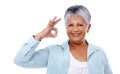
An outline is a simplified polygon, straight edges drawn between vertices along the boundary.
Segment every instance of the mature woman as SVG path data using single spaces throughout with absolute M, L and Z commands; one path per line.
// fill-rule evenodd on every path
M 41 32 L 36 35 L 31 37 L 29 41 L 22 46 L 20 50 L 17 54 L 14 60 L 15 63 L 20 66 L 30 68 L 36 68 L 47 67 L 47 74 L 112 74 L 106 55 L 103 50 L 99 47 L 91 44 L 85 39 L 86 33 L 89 32 L 91 26 L 90 22 L 91 20 L 91 16 L 87 8 L 81 5 L 74 5 L 76 6 L 72 6 L 67 9 L 64 16 L 65 20 L 67 34 L 69 38 L 68 40 L 60 45 L 52 45 L 40 50 L 36 51 L 35 52 L 36 48 L 39 44 L 43 38 L 52 37 L 54 37 L 53 38 L 57 36 L 57 28 L 53 27 L 62 19 L 57 19 L 57 17 L 55 17 L 51 20 L 49 22 L 46 28 Z M 52 35 L 51 31 L 55 31 L 54 35 L 53 33 Z

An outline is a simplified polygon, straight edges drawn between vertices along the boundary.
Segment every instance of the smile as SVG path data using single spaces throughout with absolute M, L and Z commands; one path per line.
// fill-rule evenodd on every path
M 80 35 L 80 33 L 72 33 L 72 36 L 75 37 L 79 37 Z

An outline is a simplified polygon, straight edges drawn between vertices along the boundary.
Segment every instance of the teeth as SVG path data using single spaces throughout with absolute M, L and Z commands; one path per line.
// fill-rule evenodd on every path
M 71 34 L 75 37 L 77 37 L 81 34 L 77 33 Z

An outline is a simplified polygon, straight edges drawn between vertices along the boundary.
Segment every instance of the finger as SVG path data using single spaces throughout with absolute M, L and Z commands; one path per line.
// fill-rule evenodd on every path
M 51 26 L 52 27 L 56 25 L 61 19 L 62 18 L 60 18 L 56 20 L 54 20 L 58 17 L 54 17 L 54 19 L 49 21 L 48 26 Z
M 52 26 L 54 26 L 62 19 L 60 18 L 56 20 L 51 22 L 52 24 Z
M 51 32 L 52 37 L 56 37 L 58 32 L 57 28 L 53 28 Z
M 54 26 L 55 19 L 58 17 L 56 16 L 51 20 L 50 18 L 49 24 L 50 26 Z
M 61 19 L 60 17 L 59 20 L 58 18 L 55 22 L 54 20 L 54 25 L 58 23 Z
M 57 34 L 58 32 L 57 28 L 55 28 L 51 29 L 56 33 L 53 34 Z
M 53 19 L 54 22 L 57 17 L 56 15 Z
M 52 20 L 50 18 L 48 25 L 48 26 L 52 26 Z
M 48 26 L 49 26 L 53 27 L 55 23 L 55 21 L 53 21 L 53 20 L 57 19 L 55 18 L 52 20 L 50 18 L 49 24 L 48 22 Z

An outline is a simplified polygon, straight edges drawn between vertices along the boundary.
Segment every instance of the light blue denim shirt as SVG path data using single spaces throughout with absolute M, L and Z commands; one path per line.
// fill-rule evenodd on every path
M 67 74 L 70 58 L 69 54 L 70 54 L 69 48 L 68 41 L 65 42 L 60 45 L 51 45 L 43 49 L 38 50 L 36 51 L 37 46 L 39 45 L 40 41 L 35 40 L 32 36 L 29 41 L 22 46 L 20 50 L 17 54 L 14 60 L 15 64 L 16 64 L 23 67 L 30 68 L 38 68 L 47 67 L 47 74 Z M 111 68 L 110 67 L 106 56 L 104 52 L 101 48 L 96 46 L 89 43 L 88 44 L 88 52 L 87 56 L 88 72 L 89 70 L 88 74 L 112 74 Z

